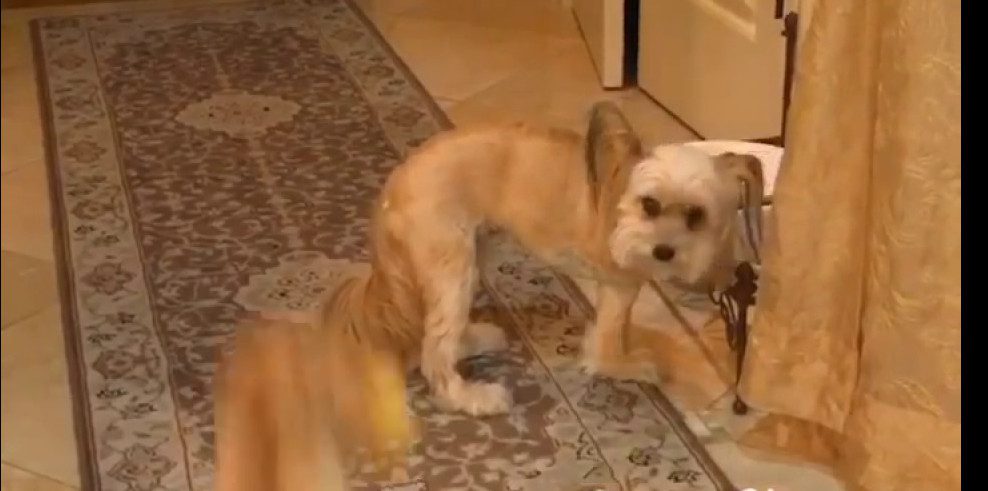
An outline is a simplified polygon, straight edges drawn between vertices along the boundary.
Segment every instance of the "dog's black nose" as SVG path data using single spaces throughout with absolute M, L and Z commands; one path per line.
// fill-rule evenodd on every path
M 657 245 L 653 250 L 653 255 L 657 260 L 662 261 L 668 261 L 672 259 L 675 255 L 675 251 L 672 247 L 665 245 Z

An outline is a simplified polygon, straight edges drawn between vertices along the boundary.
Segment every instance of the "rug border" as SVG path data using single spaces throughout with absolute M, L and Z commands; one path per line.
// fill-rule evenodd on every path
M 80 366 L 82 362 L 81 345 L 81 331 L 77 332 L 78 317 L 75 302 L 75 292 L 71 264 L 71 248 L 68 242 L 66 216 L 62 190 L 61 176 L 57 163 L 57 139 L 52 125 L 53 119 L 50 102 L 46 62 L 41 36 L 41 22 L 45 19 L 37 18 L 29 22 L 37 90 L 37 96 L 43 134 L 43 143 L 47 173 L 54 256 L 56 271 L 64 345 L 70 390 L 74 429 L 77 451 L 77 466 L 79 471 L 80 489 L 84 491 L 98 491 L 99 476 L 97 455 L 94 447 L 95 437 L 89 429 L 93 428 L 85 372 Z
M 689 427 L 682 412 L 661 389 L 657 384 L 648 382 L 635 382 L 646 396 L 652 406 L 667 419 L 673 430 L 707 474 L 719 491 L 738 491 L 739 489 L 707 450 L 706 447 Z M 593 303 L 584 295 L 582 290 L 572 278 L 557 271 L 554 276 L 561 281 L 565 289 L 574 297 L 584 311 L 592 315 L 595 311 Z
M 41 40 L 41 23 L 45 18 L 34 18 L 29 23 L 41 121 L 48 183 L 54 259 L 56 267 L 63 338 L 72 403 L 73 422 L 77 451 L 77 464 L 79 471 L 80 489 L 84 491 L 97 491 L 100 479 L 96 452 L 94 447 L 95 437 L 90 430 L 92 425 L 85 371 L 79 366 L 82 361 L 80 333 L 74 328 L 78 324 L 71 264 L 71 248 L 68 242 L 61 177 L 57 164 L 57 141 L 52 126 L 48 80 L 43 46 Z M 456 127 L 431 94 L 363 10 L 352 0 L 342 0 L 389 55 L 410 84 L 420 92 L 442 131 L 450 130 Z M 646 385 L 661 397 L 660 402 L 650 397 L 660 407 L 663 414 L 677 430 L 678 435 L 691 449 L 694 456 L 704 466 L 717 487 L 729 490 L 738 489 L 730 480 L 686 425 L 680 410 L 673 405 L 659 388 L 651 384 Z M 576 284 L 567 275 L 557 275 L 577 301 L 593 310 L 591 304 Z
M 351 10 L 355 13 L 357 18 L 365 25 L 374 37 L 384 48 L 394 61 L 396 66 L 406 77 L 413 86 L 426 96 L 426 102 L 434 116 L 438 121 L 439 125 L 444 132 L 455 128 L 453 123 L 435 100 L 435 96 L 430 92 L 426 88 L 419 79 L 385 38 L 374 23 L 358 5 L 352 0 L 343 0 Z
M 41 36 L 41 24 L 50 17 L 30 19 L 29 26 L 38 102 L 43 136 L 44 157 L 47 174 L 54 261 L 56 268 L 56 279 L 59 296 L 61 324 L 71 398 L 72 416 L 80 484 L 80 491 L 99 491 L 100 476 L 90 408 L 85 371 L 80 365 L 83 361 L 81 333 L 75 328 L 79 321 L 75 303 L 75 292 L 71 263 L 71 247 L 69 243 L 61 177 L 57 162 L 57 139 L 52 125 L 53 121 L 46 61 Z M 390 56 L 395 64 L 412 86 L 420 92 L 442 131 L 452 130 L 455 126 L 420 80 L 383 36 L 375 24 L 353 0 L 342 0 Z M 66 17 L 87 17 L 87 14 Z M 145 12 L 137 8 L 136 13 Z

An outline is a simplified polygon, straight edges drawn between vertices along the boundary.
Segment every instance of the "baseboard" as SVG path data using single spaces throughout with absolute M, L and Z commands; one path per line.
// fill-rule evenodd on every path
M 754 143 L 759 143 L 782 147 L 784 146 L 784 141 L 782 135 L 778 136 L 765 138 L 761 138 L 749 140 Z

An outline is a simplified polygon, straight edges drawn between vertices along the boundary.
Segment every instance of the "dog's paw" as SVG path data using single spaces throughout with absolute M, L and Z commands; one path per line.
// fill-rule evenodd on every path
M 645 358 L 647 354 L 643 352 L 636 352 L 617 359 L 605 359 L 593 356 L 585 356 L 582 361 L 582 365 L 587 374 L 603 376 L 620 380 L 632 380 L 653 383 L 661 381 L 656 366 Z
M 506 387 L 498 383 L 488 383 L 472 383 L 467 385 L 468 393 L 468 403 L 464 409 L 470 415 L 479 416 L 507 413 L 511 405 L 511 395 Z
M 440 405 L 449 411 L 461 411 L 473 416 L 486 416 L 506 413 L 511 405 L 511 395 L 503 385 L 497 383 L 479 382 L 470 382 L 462 384 L 458 389 L 440 397 Z
M 503 329 L 498 326 L 491 323 L 483 322 L 477 322 L 468 325 L 464 334 L 463 345 L 463 358 L 466 358 L 492 352 L 502 351 L 507 349 L 509 345 L 506 335 Z

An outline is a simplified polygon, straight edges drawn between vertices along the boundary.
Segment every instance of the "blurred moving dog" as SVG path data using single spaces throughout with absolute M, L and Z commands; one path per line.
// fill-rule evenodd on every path
M 734 268 L 734 242 L 738 234 L 737 210 L 743 194 L 757 212 L 762 196 L 761 165 L 754 156 L 729 154 L 713 157 L 689 146 L 669 145 L 648 152 L 615 106 L 605 103 L 594 106 L 586 138 L 568 131 L 519 125 L 444 132 L 432 138 L 392 172 L 377 202 L 370 232 L 372 255 L 370 275 L 348 280 L 327 299 L 313 324 L 269 323 L 241 330 L 232 356 L 223 361 L 217 383 L 217 491 L 346 490 L 342 449 L 369 448 L 372 452 L 403 451 L 414 436 L 405 407 L 404 376 L 408 368 L 420 365 L 435 397 L 449 409 L 480 416 L 507 411 L 511 397 L 502 385 L 464 380 L 454 367 L 458 359 L 506 346 L 504 334 L 496 325 L 471 323 L 468 316 L 478 275 L 476 234 L 481 226 L 492 225 L 508 231 L 535 255 L 574 274 L 587 274 L 598 281 L 596 316 L 585 337 L 584 362 L 590 371 L 622 377 L 650 377 L 648 366 L 626 352 L 626 334 L 631 308 L 644 282 L 654 280 L 705 286 L 724 286 Z
M 346 484 L 347 471 L 360 450 L 376 462 L 398 463 L 415 437 L 414 428 L 407 414 L 405 395 L 405 367 L 394 352 L 375 350 L 348 337 L 343 331 L 326 329 L 322 326 L 283 322 L 263 322 L 241 327 L 238 333 L 233 353 L 222 361 L 216 384 L 217 391 L 215 415 L 216 425 L 217 468 L 214 488 L 218 491 L 342 491 L 350 488 Z
M 738 232 L 739 180 L 757 207 L 762 194 L 761 163 L 751 155 L 726 154 L 714 157 L 686 145 L 661 146 L 647 152 L 622 114 L 611 103 L 599 103 L 593 108 L 586 137 L 564 130 L 518 125 L 448 131 L 432 137 L 391 173 L 376 203 L 370 234 L 372 254 L 370 277 L 346 283 L 325 306 L 321 323 L 382 349 L 396 350 L 411 365 L 418 361 L 436 399 L 446 408 L 480 416 L 504 412 L 510 406 L 510 394 L 499 384 L 464 380 L 454 368 L 458 358 L 504 347 L 504 335 L 496 326 L 470 323 L 469 312 L 478 275 L 476 238 L 479 227 L 492 226 L 508 231 L 529 251 L 551 264 L 591 275 L 599 284 L 595 320 L 586 337 L 583 356 L 590 371 L 627 378 L 650 377 L 647 365 L 626 354 L 626 330 L 632 306 L 643 283 L 654 278 L 688 284 L 725 284 L 734 268 L 734 245 Z

